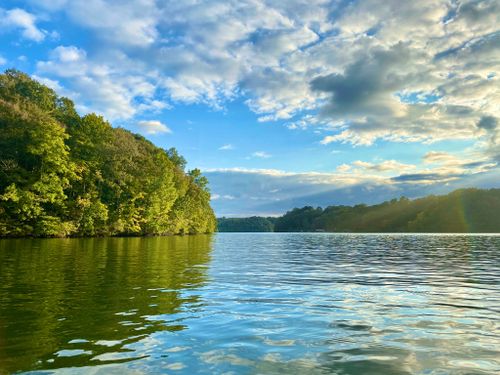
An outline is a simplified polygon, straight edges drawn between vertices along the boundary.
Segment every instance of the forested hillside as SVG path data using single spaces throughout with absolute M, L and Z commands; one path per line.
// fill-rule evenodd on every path
M 72 236 L 189 234 L 212 232 L 216 227 L 216 219 L 209 204 L 210 198 L 207 179 L 197 169 L 184 172 L 186 162 L 173 147 L 167 151 L 157 147 L 143 137 L 121 128 L 114 128 L 100 116 L 93 114 L 79 116 L 71 100 L 59 96 L 52 90 L 18 71 L 9 70 L 0 76 L 0 237 L 25 236 L 55 237 Z
M 500 233 L 500 189 L 483 190 L 479 189 L 461 189 L 444 196 L 429 196 L 424 198 L 412 200 L 403 197 L 376 205 L 369 206 L 362 204 L 354 206 L 332 206 L 325 208 L 307 206 L 302 208 L 296 208 L 277 218 L 274 223 L 274 232 L 313 232 L 317 231 L 334 232 L 419 232 L 442 233 Z M 231 231 L 245 231 L 244 227 L 237 227 L 238 222 L 233 222 Z M 222 231 L 229 226 L 227 219 L 223 227 L 219 218 L 219 230 Z
M 222 217 L 217 220 L 218 226 L 218 231 L 223 232 L 272 232 L 274 229 L 274 221 L 277 219 L 270 217 L 270 218 L 254 216 L 253 217 L 241 218 L 228 218 Z
M 402 198 L 373 206 L 359 205 L 353 207 L 345 206 L 330 206 L 325 209 L 308 207 L 292 210 L 277 220 L 275 226 L 275 231 L 314 231 L 321 230 L 335 232 L 477 232 L 500 232 L 500 189 L 483 190 L 475 189 L 462 189 L 443 196 L 429 196 L 424 198 L 413 200 Z

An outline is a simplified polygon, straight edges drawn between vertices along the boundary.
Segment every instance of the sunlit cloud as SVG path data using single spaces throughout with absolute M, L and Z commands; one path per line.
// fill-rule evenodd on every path
M 162 133 L 170 133 L 172 132 L 166 125 L 159 121 L 155 120 L 150 120 L 148 121 L 139 121 L 138 124 L 140 130 L 145 133 L 148 134 L 152 135 Z

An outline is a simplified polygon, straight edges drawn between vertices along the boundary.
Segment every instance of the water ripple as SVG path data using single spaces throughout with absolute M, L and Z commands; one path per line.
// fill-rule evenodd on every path
M 0 372 L 31 371 L 37 374 L 141 374 L 145 373 L 344 374 L 500 374 L 500 236 L 434 235 L 298 234 L 219 234 L 213 237 L 64 240 L 18 240 L 0 241 Z

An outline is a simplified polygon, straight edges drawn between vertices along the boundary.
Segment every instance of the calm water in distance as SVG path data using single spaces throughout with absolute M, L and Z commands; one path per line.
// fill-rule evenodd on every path
M 285 234 L 220 234 L 211 236 L 32 240 L 0 240 L 0 375 L 26 371 L 31 374 L 322 374 L 500 374 L 500 236 L 435 235 Z

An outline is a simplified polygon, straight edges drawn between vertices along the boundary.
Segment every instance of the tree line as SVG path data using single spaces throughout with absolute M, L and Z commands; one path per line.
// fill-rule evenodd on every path
M 58 95 L 51 89 L 17 70 L 7 70 L 0 78 L 0 237 L 20 237 L 24 236 L 45 237 L 123 235 L 158 235 L 208 233 L 216 230 L 216 220 L 210 205 L 208 181 L 198 169 L 185 172 L 186 160 L 173 148 L 166 150 L 157 147 L 143 137 L 121 128 L 114 128 L 102 116 L 92 113 L 80 117 L 72 101 Z
M 264 217 L 252 216 L 254 217 L 238 218 L 229 218 L 223 217 L 217 219 L 218 229 L 219 232 L 274 232 L 274 224 L 277 218 L 269 217 Z
M 446 195 L 438 196 L 433 195 L 413 200 L 403 197 L 375 205 L 368 206 L 364 204 L 352 206 L 330 206 L 325 208 L 308 206 L 293 209 L 280 217 L 270 219 L 256 217 L 241 219 L 222 218 L 217 220 L 219 231 L 247 231 L 250 222 L 263 228 L 272 227 L 271 231 L 280 232 L 421 232 L 434 233 L 500 233 L 500 189 L 459 189 Z

